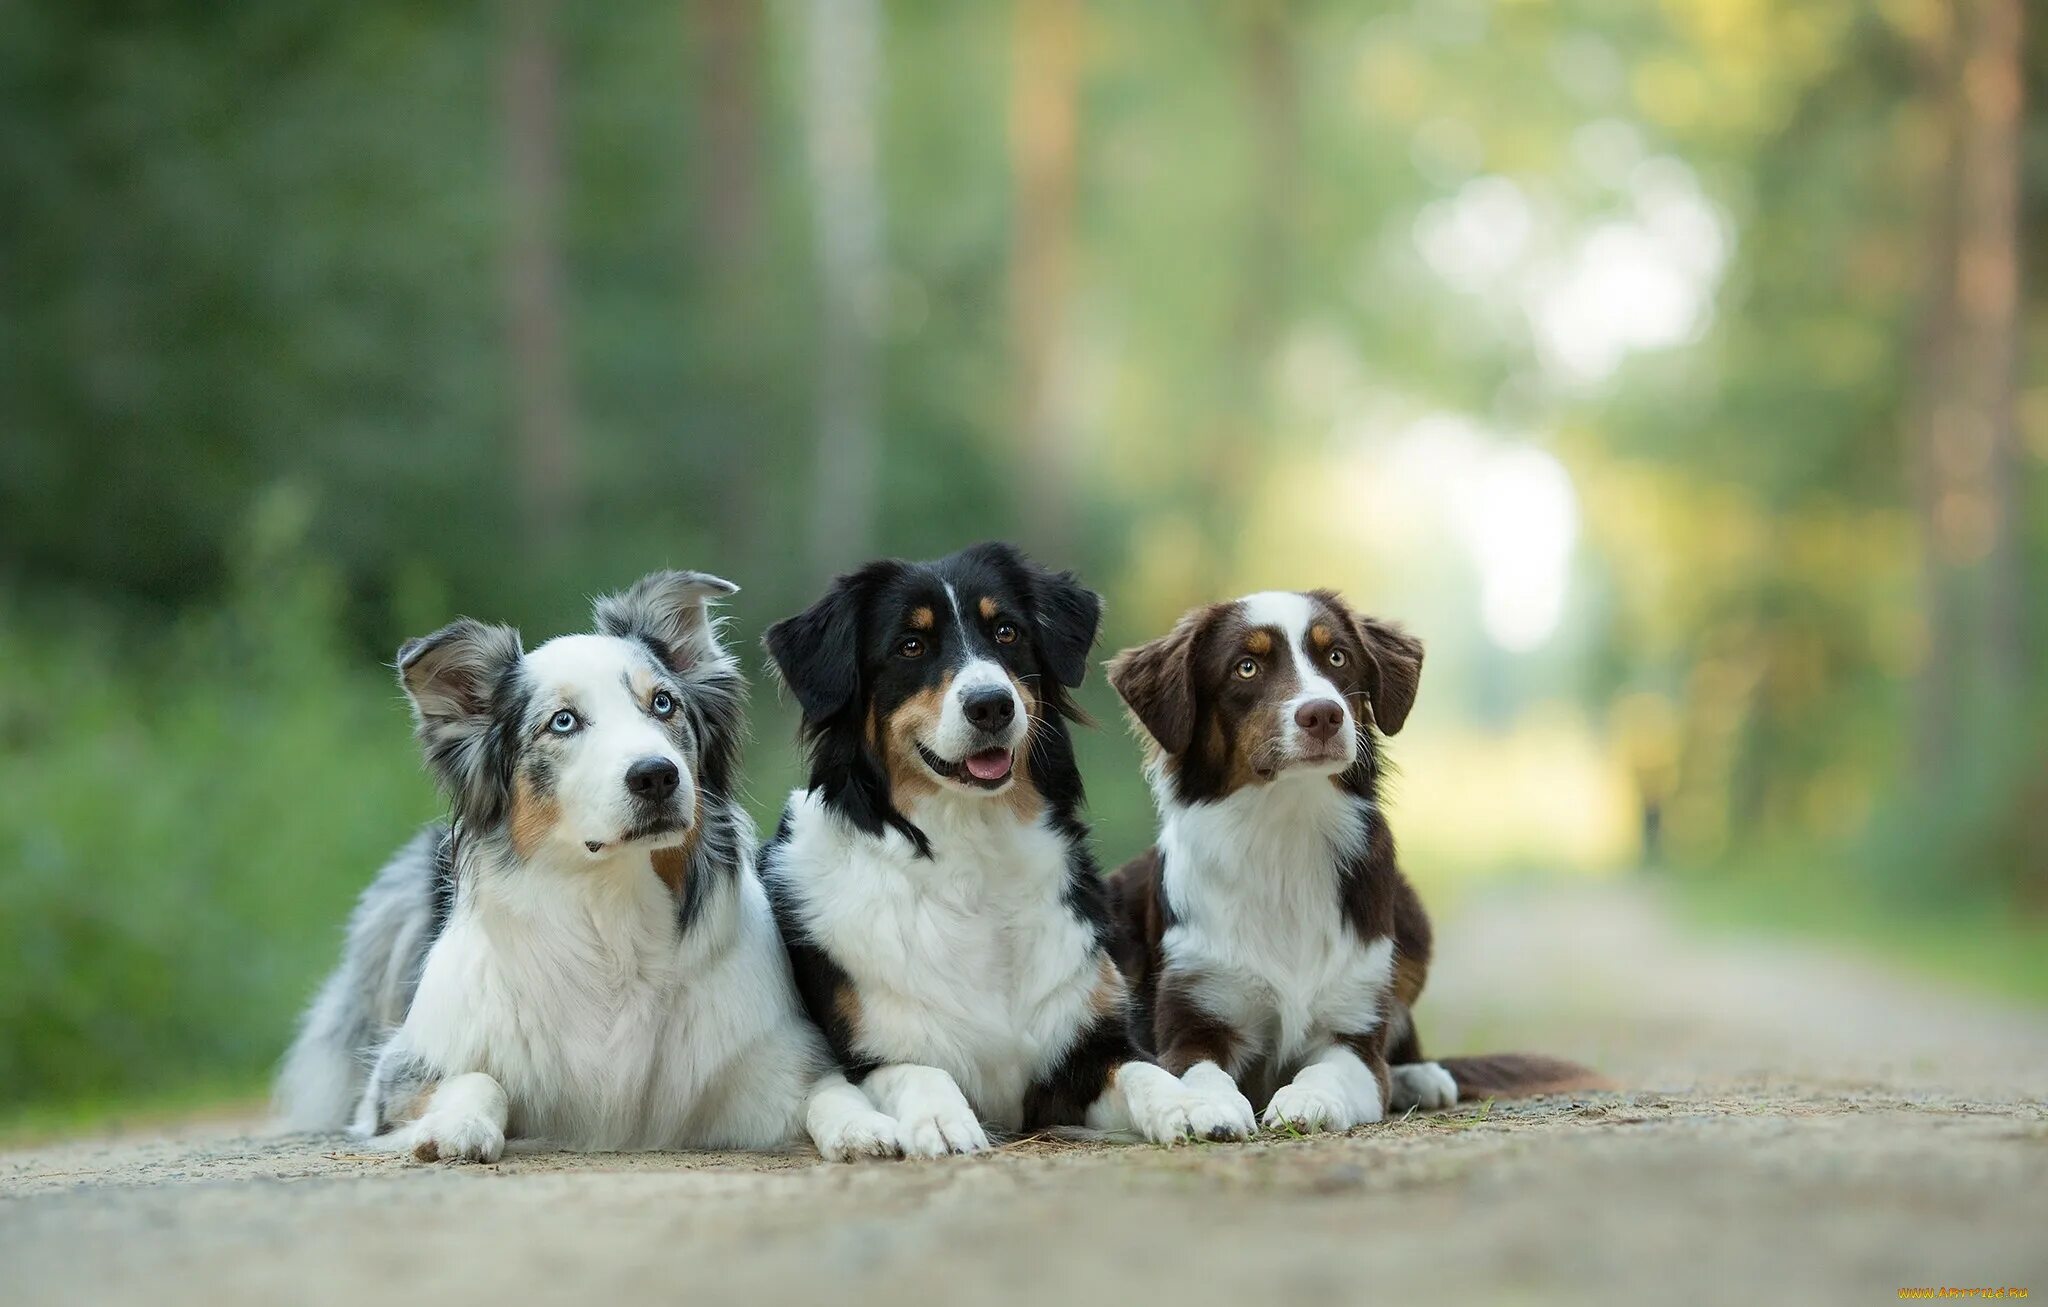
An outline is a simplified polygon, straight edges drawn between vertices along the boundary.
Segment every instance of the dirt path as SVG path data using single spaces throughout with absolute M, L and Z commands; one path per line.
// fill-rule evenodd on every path
M 1610 1096 L 1475 1106 L 1323 1139 L 1165 1149 L 1025 1142 L 987 1157 L 926 1164 L 827 1168 L 808 1156 L 515 1154 L 494 1168 L 417 1167 L 326 1139 L 251 1137 L 214 1125 L 169 1138 L 68 1143 L 0 1156 L 0 1293 L 7 1302 L 365 1303 L 399 1293 L 407 1301 L 805 1300 L 837 1303 L 1154 1301 L 1173 1304 L 1433 1298 L 1438 1301 L 1878 1302 L 1912 1286 L 2020 1286 L 2048 1298 L 2048 1016 L 1947 994 L 1810 947 L 1696 935 L 1677 929 L 1647 891 L 1612 887 L 1491 895 L 1443 926 L 1423 1032 L 1440 1052 L 1523 1046 L 1586 1058 L 1634 1090 Z

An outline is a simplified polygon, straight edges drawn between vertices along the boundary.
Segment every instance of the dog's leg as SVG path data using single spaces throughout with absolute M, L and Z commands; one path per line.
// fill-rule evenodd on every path
M 414 1158 L 420 1161 L 460 1161 L 495 1162 L 502 1155 L 509 1112 L 507 1094 L 495 1079 L 481 1072 L 470 1072 L 445 1080 L 434 1091 L 425 1111 L 404 1135 Z
M 1206 1060 L 1193 1064 L 1181 1077 L 1182 1086 L 1195 1100 L 1188 1113 L 1192 1131 L 1196 1136 L 1216 1141 L 1246 1139 L 1257 1130 L 1257 1118 L 1250 1102 L 1231 1075 L 1215 1062 Z
M 1430 1110 L 1454 1106 L 1459 1098 L 1458 1087 L 1452 1075 L 1437 1062 L 1425 1060 L 1410 1008 L 1398 999 L 1390 1005 L 1388 1017 L 1389 1034 L 1386 1057 L 1390 1067 L 1388 1112 L 1398 1113 L 1413 1109 Z
M 1139 1056 L 1119 1004 L 1106 1004 L 1102 1013 L 1055 1068 L 1033 1085 L 1026 1097 L 1025 1122 L 1028 1129 L 1079 1121 L 1092 1129 L 1107 1131 L 1134 1130 L 1152 1143 L 1169 1144 L 1184 1141 L 1194 1129 L 1190 1109 L 1207 1104 L 1165 1069 Z
M 1097 1130 L 1134 1129 L 1151 1142 L 1170 1144 L 1191 1137 L 1217 1141 L 1245 1139 L 1257 1128 L 1253 1111 L 1230 1077 L 1212 1063 L 1203 1063 L 1181 1079 L 1152 1062 L 1131 1059 L 1116 1067 L 1104 1094 L 1087 1110 L 1086 1123 Z
M 1432 1060 L 1391 1066 L 1390 1072 L 1389 1111 L 1402 1112 L 1412 1109 L 1431 1110 L 1455 1106 L 1459 1097 L 1458 1087 L 1450 1072 Z
M 890 1064 L 878 1068 L 866 1078 L 863 1087 L 883 1113 L 896 1120 L 901 1147 L 906 1156 L 927 1157 L 982 1151 L 989 1147 L 988 1137 L 972 1106 L 951 1076 L 943 1069 L 913 1064 Z
M 1297 1072 L 1293 1080 L 1273 1093 L 1261 1120 L 1270 1129 L 1292 1128 L 1299 1131 L 1342 1130 L 1383 1120 L 1390 1076 L 1384 1057 L 1384 1031 L 1372 1035 L 1340 1037 Z
M 829 1161 L 850 1161 L 865 1157 L 899 1157 L 903 1151 L 896 1119 L 875 1110 L 869 1098 L 836 1069 L 821 1077 L 811 1090 L 806 1111 L 806 1123 L 809 1134 L 822 1156 Z
M 1193 1135 L 1217 1140 L 1248 1137 L 1254 1127 L 1251 1109 L 1226 1076 L 1185 1081 L 1142 1055 L 1128 1023 L 1126 985 L 1105 957 L 1101 982 L 1091 1002 L 1096 1018 L 1056 1066 L 1033 1083 L 1025 1098 L 1024 1125 L 1029 1129 L 1080 1122 L 1094 1129 L 1109 1131 L 1134 1130 L 1153 1143 L 1171 1144 Z
M 1196 1136 L 1213 1140 L 1245 1139 L 1258 1128 L 1256 1114 L 1232 1074 L 1242 1042 L 1235 1029 L 1212 1014 L 1195 999 L 1196 980 L 1182 971 L 1163 974 L 1155 1003 L 1155 1036 L 1161 1052 L 1159 1063 L 1167 1072 L 1178 1074 L 1183 1089 L 1193 1100 L 1188 1108 L 1189 1126 Z

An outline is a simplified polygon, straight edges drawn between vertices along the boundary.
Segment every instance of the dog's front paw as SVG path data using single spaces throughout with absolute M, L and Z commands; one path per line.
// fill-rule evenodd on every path
M 904 1150 L 896 1120 L 880 1112 L 869 1111 L 850 1115 L 814 1141 L 827 1161 L 846 1162 L 867 1158 L 894 1158 L 903 1156 Z
M 1186 1089 L 1188 1099 L 1187 1116 L 1191 1133 L 1197 1137 L 1215 1141 L 1244 1140 L 1257 1130 L 1258 1121 L 1250 1102 L 1226 1076 L 1218 1083 L 1188 1083 Z
M 1138 1131 L 1149 1142 L 1168 1145 L 1185 1141 L 1193 1130 L 1190 1111 L 1194 1101 L 1192 1096 L 1175 1094 L 1159 1096 L 1148 1102 L 1132 1104 L 1132 1120 Z
M 1396 1112 L 1410 1109 L 1431 1110 L 1454 1106 L 1458 1100 L 1458 1090 L 1454 1078 L 1437 1062 L 1424 1062 L 1393 1066 L 1390 1070 L 1390 1108 Z
M 1349 1129 L 1354 1122 L 1346 1105 L 1338 1095 L 1297 1081 L 1284 1086 L 1274 1093 L 1261 1118 L 1266 1129 L 1306 1132 Z
M 413 1126 L 412 1156 L 419 1162 L 496 1162 L 502 1155 L 505 1143 L 503 1127 L 485 1116 L 465 1114 L 435 1114 L 430 1112 Z
M 897 1127 L 903 1154 L 914 1157 L 935 1157 L 984 1151 L 991 1145 L 980 1122 L 964 1102 L 957 1104 L 934 1104 L 918 1108 L 906 1114 Z

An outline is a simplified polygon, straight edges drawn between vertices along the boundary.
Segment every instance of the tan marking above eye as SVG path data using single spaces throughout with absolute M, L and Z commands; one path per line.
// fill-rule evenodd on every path
M 993 620 L 998 610 L 996 602 L 991 596 L 982 596 L 979 601 L 978 607 L 981 617 L 985 620 Z
M 1273 642 L 1270 633 L 1263 630 L 1249 632 L 1245 640 L 1245 647 L 1250 653 L 1263 656 L 1271 652 Z
M 1333 641 L 1333 635 L 1328 627 L 1319 623 L 1312 626 L 1309 632 L 1310 639 L 1318 649 L 1327 649 Z
M 935 615 L 933 609 L 928 606 L 919 606 L 910 614 L 909 625 L 914 629 L 926 631 L 933 629 L 935 622 Z
M 1255 658 L 1246 657 L 1238 661 L 1235 669 L 1237 676 L 1241 679 L 1252 679 L 1258 674 L 1259 664 Z

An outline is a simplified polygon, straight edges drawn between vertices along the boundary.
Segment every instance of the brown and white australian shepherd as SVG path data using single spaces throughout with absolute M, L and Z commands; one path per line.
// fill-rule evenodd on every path
M 1120 961 L 1133 984 L 1137 1034 L 1169 1071 L 1190 1077 L 1210 1065 L 1233 1078 L 1272 1129 L 1339 1130 L 1379 1121 L 1390 1110 L 1447 1107 L 1463 1096 L 1512 1095 L 1598 1086 L 1591 1071 L 1531 1054 L 1424 1061 L 1413 1015 L 1430 960 L 1431 928 L 1418 896 L 1397 865 L 1393 840 L 1379 803 L 1379 736 L 1398 733 L 1416 698 L 1423 656 L 1422 644 L 1391 623 L 1355 614 L 1331 591 L 1261 593 L 1191 611 L 1164 637 L 1118 654 L 1109 665 L 1110 680 L 1149 742 L 1148 775 L 1161 819 L 1157 844 L 1116 872 L 1110 891 L 1123 928 Z

